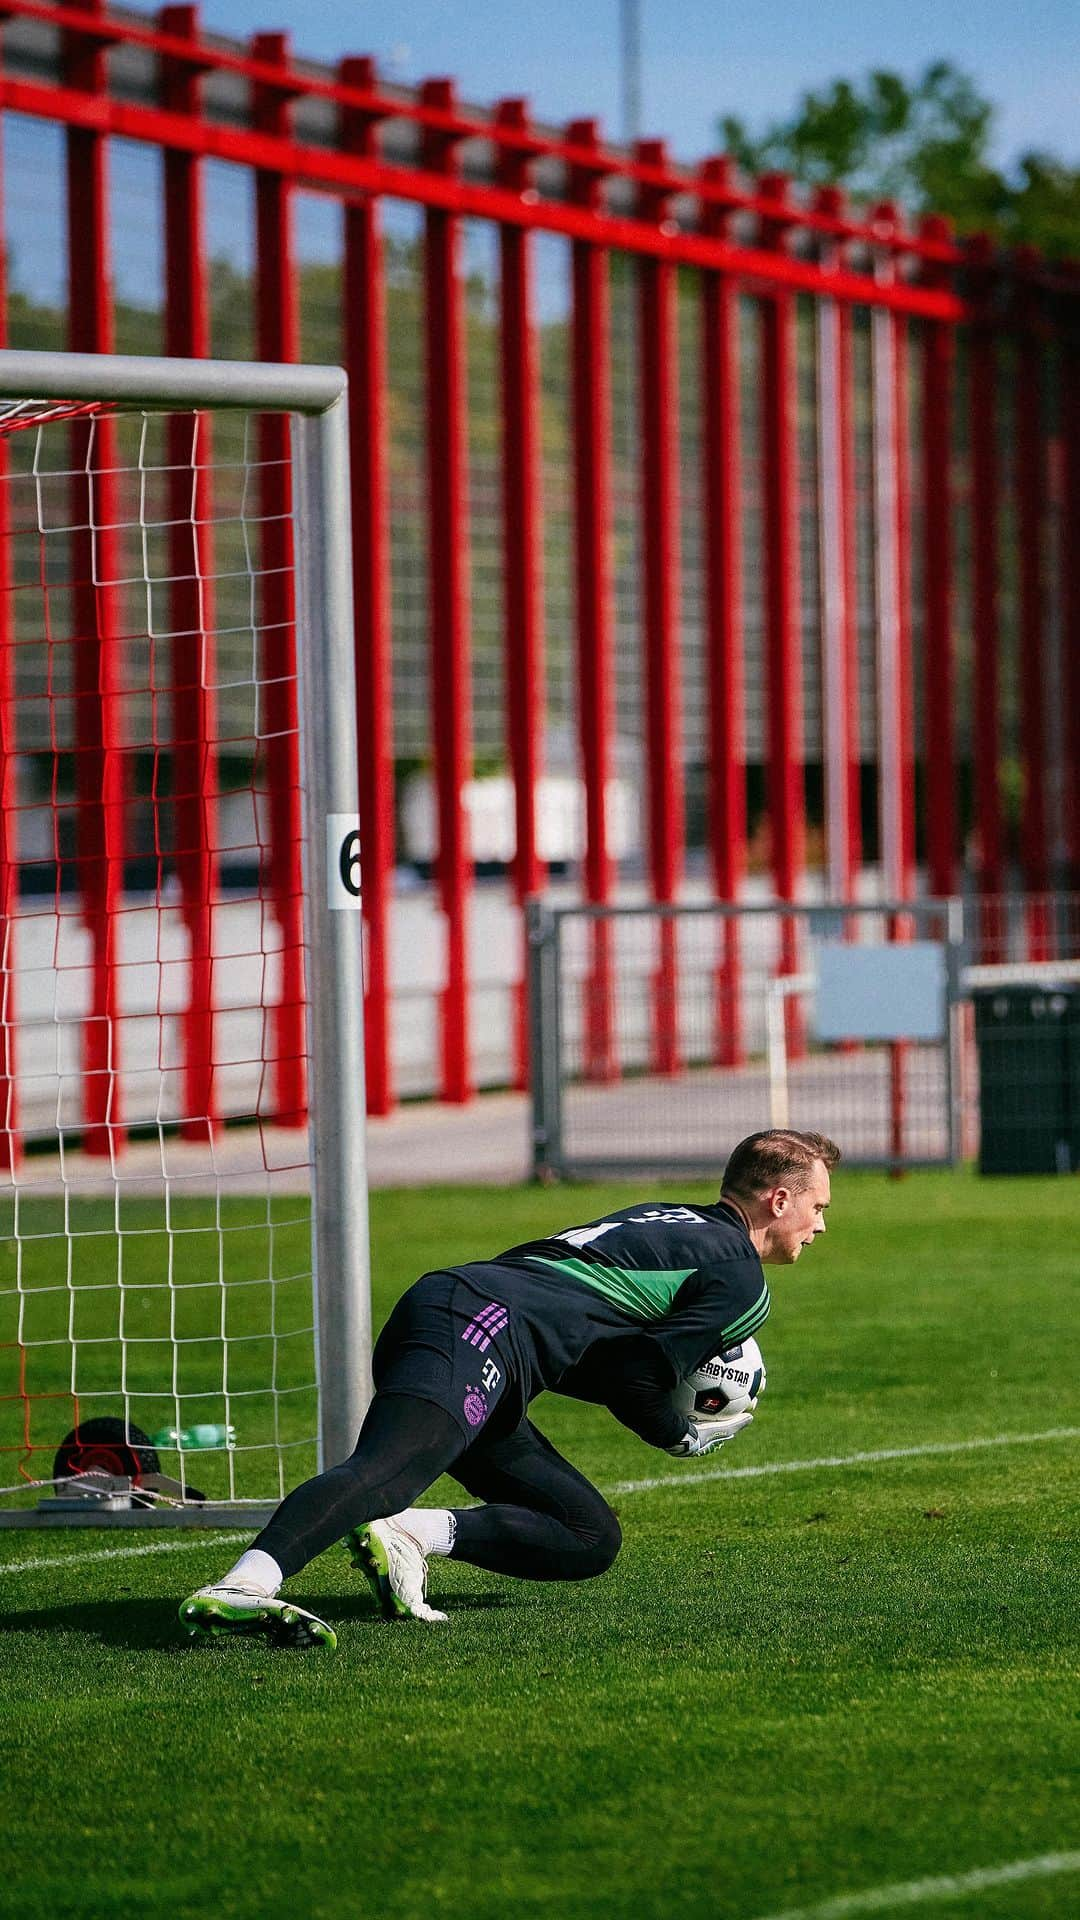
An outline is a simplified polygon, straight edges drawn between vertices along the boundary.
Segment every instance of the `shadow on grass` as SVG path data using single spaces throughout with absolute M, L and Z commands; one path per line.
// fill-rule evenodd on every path
M 345 1623 L 367 1619 L 377 1623 L 391 1625 L 408 1623 L 383 1622 L 372 1598 L 365 1595 L 345 1598 L 328 1597 L 309 1599 L 299 1598 L 299 1604 L 305 1605 L 332 1624 Z M 431 1604 L 453 1615 L 470 1611 L 503 1609 L 514 1604 L 509 1593 L 457 1594 L 429 1590 L 428 1598 Z
M 12 1612 L 4 1621 L 1 1634 L 74 1631 L 106 1645 L 149 1650 L 203 1649 L 207 1642 L 191 1640 L 176 1618 L 181 1594 L 174 1599 L 120 1597 L 110 1602 L 99 1601 Z M 363 1595 L 341 1599 L 325 1599 L 297 1594 L 296 1600 L 335 1626 L 342 1624 L 377 1628 L 409 1624 L 384 1622 L 371 1598 Z M 497 1610 L 512 1604 L 508 1596 L 494 1593 L 462 1595 L 447 1602 L 452 1613 Z M 209 1644 L 219 1644 L 229 1638 L 248 1641 L 263 1651 L 267 1643 L 257 1635 L 221 1635 Z
M 109 1602 L 99 1601 L 22 1610 L 13 1613 L 4 1620 L 4 1634 L 69 1631 L 87 1636 L 103 1644 L 134 1649 L 174 1650 L 184 1644 L 183 1633 L 177 1620 L 176 1603 L 154 1599 L 121 1597 Z

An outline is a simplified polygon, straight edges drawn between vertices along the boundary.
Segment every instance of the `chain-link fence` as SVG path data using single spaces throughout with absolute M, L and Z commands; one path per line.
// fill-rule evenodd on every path
M 818 1130 L 837 1138 L 849 1166 L 947 1165 L 980 1154 L 986 1172 L 1080 1168 L 1080 913 L 1074 896 L 1040 899 L 831 906 L 550 908 L 534 903 L 529 912 L 535 1171 L 542 1176 L 716 1171 L 740 1137 L 771 1124 Z M 796 970 L 781 970 L 794 949 Z M 1032 928 L 1041 934 L 1032 960 Z

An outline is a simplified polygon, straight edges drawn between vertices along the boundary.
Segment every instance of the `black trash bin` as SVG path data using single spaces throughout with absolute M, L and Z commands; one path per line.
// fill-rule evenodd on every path
M 979 1170 L 983 1174 L 1064 1173 L 1080 1167 L 1080 990 L 1073 986 L 1031 985 L 982 988 L 973 993 L 976 1042 L 979 1066 L 981 1136 Z

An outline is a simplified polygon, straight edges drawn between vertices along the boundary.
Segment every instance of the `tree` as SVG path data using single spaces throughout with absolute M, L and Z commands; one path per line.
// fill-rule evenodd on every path
M 858 200 L 897 199 L 913 214 L 932 211 L 950 216 L 959 233 L 987 230 L 1008 246 L 1030 242 L 1051 256 L 1080 258 L 1080 171 L 1050 153 L 1025 152 L 1007 174 L 989 159 L 995 110 L 969 77 L 947 61 L 937 61 L 910 84 L 893 71 L 875 70 L 857 82 L 839 78 L 823 91 L 804 93 L 790 117 L 772 124 L 755 137 L 738 116 L 725 116 L 719 123 L 725 147 L 749 174 L 782 169 L 807 186 L 833 184 L 846 187 Z

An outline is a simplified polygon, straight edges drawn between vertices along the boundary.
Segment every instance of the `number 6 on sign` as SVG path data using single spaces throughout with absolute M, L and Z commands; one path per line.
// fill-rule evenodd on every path
M 361 864 L 359 814 L 330 814 L 326 816 L 328 905 L 331 910 L 361 909 Z

